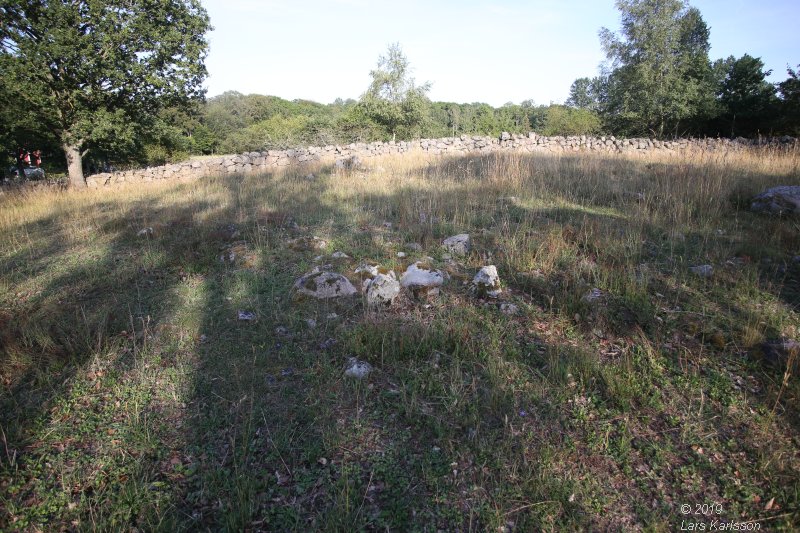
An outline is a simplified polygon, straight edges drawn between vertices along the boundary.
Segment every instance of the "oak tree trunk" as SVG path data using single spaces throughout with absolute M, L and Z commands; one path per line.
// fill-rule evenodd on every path
M 70 187 L 86 187 L 87 185 L 83 172 L 82 165 L 82 154 L 79 146 L 65 143 L 63 147 L 67 162 L 69 183 Z

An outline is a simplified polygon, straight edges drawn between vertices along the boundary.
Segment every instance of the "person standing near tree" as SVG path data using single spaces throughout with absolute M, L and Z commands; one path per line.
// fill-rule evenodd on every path
M 38 169 L 41 165 L 41 150 L 37 149 L 37 150 L 33 151 L 31 155 L 31 163 Z
M 26 161 L 27 151 L 23 148 L 19 148 L 17 151 L 16 161 L 16 165 L 18 173 L 18 178 L 24 179 L 25 175 L 24 171 L 26 167 Z

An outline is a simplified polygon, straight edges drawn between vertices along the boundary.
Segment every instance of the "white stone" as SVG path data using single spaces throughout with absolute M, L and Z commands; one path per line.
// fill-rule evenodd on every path
M 346 254 L 340 251 L 337 251 L 332 254 L 331 255 L 332 258 L 339 259 L 346 259 L 350 257 Z
M 371 264 L 367 263 L 363 263 L 356 268 L 354 272 L 357 274 L 361 274 L 362 273 L 374 277 L 378 275 L 378 265 Z
M 386 274 L 380 273 L 368 282 L 369 283 L 366 294 L 368 306 L 389 306 L 399 294 L 400 290 L 400 284 L 397 280 L 394 271 L 390 271 Z
M 415 286 L 422 287 L 440 287 L 444 282 L 444 276 L 441 271 L 433 269 L 428 269 L 420 266 L 421 262 L 416 262 L 408 267 L 408 268 L 401 278 L 400 283 L 402 287 L 407 288 Z
M 348 360 L 347 367 L 345 371 L 345 376 L 351 377 L 359 380 L 363 379 L 369 375 L 373 369 L 371 365 L 367 362 L 359 360 L 351 356 Z
M 340 274 L 334 272 L 324 271 L 316 271 L 308 274 L 298 279 L 294 285 L 294 289 L 299 293 L 319 299 L 326 299 L 351 296 L 357 293 L 356 289 L 347 278 Z
M 500 311 L 504 314 L 511 316 L 516 315 L 520 312 L 518 306 L 512 303 L 504 303 L 500 305 Z
M 470 246 L 470 236 L 467 234 L 460 234 L 449 237 L 443 241 L 443 246 L 450 254 L 463 256 L 469 252 Z
M 445 275 L 441 271 L 420 266 L 422 262 L 416 262 L 408 267 L 408 268 L 401 278 L 400 283 L 402 287 L 410 291 L 416 298 L 421 299 L 438 295 L 440 286 L 445 282 Z
M 481 268 L 473 279 L 472 284 L 474 289 L 479 296 L 486 296 L 496 298 L 502 291 L 500 287 L 500 281 L 496 266 L 492 265 L 488 265 Z

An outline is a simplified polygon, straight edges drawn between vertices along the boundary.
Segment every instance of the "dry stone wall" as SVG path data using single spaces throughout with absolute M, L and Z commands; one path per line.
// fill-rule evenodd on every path
M 645 138 L 619 139 L 614 137 L 568 136 L 543 137 L 533 132 L 526 135 L 503 133 L 499 138 L 482 136 L 467 136 L 394 142 L 355 143 L 339 146 L 314 147 L 246 153 L 118 172 L 97 174 L 86 177 L 89 187 L 101 187 L 118 183 L 145 182 L 174 178 L 198 178 L 215 175 L 260 173 L 276 168 L 313 163 L 328 163 L 340 168 L 347 167 L 356 157 L 360 160 L 387 154 L 403 154 L 413 152 L 434 155 L 455 155 L 478 154 L 499 151 L 512 151 L 536 153 L 553 153 L 590 152 L 643 154 L 654 151 L 672 153 L 688 150 L 711 151 L 735 151 L 761 146 L 796 149 L 800 143 L 792 137 L 753 140 L 741 138 L 735 139 L 684 139 L 664 141 Z

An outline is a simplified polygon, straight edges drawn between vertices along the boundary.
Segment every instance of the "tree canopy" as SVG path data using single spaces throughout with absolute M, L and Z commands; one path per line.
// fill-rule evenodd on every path
M 765 79 L 772 72 L 766 71 L 762 60 L 746 54 L 737 59 L 732 56 L 725 60 L 727 68 L 718 90 L 718 96 L 724 110 L 720 118 L 727 127 L 731 136 L 755 134 L 767 127 L 776 109 L 776 88 Z
M 762 59 L 745 54 L 741 58 L 730 57 L 712 62 L 709 58 L 709 29 L 698 10 L 683 0 L 617 0 L 616 6 L 621 16 L 621 31 L 617 33 L 601 27 L 599 39 L 608 59 L 601 67 L 600 75 L 594 78 L 580 77 L 573 82 L 566 104 L 573 108 L 595 110 L 605 132 L 621 135 L 649 135 L 657 137 L 693 135 L 742 136 L 793 134 L 800 132 L 800 105 L 797 98 L 797 73 L 787 66 L 788 79 L 775 85 L 766 80 L 772 71 L 765 70 Z
M 426 95 L 430 89 L 430 82 L 417 85 L 414 78 L 410 76 L 410 65 L 399 44 L 395 43 L 388 46 L 387 55 L 379 57 L 377 68 L 369 73 L 372 78 L 370 86 L 360 99 L 359 107 L 365 115 L 387 129 L 394 140 L 401 127 L 409 131 L 419 130 L 425 119 L 429 101 Z
M 140 142 L 162 109 L 182 106 L 204 95 L 201 84 L 206 75 L 204 61 L 207 51 L 206 33 L 210 28 L 208 16 L 198 0 L 128 0 L 124 2 L 105 0 L 76 0 L 68 2 L 40 0 L 5 0 L 0 8 L 0 103 L 12 112 L 0 115 L 3 130 L 16 132 L 15 139 L 28 137 L 31 141 L 57 143 L 65 152 L 71 185 L 84 185 L 82 158 L 92 149 L 123 151 Z
M 681 133 L 681 122 L 697 114 L 710 96 L 709 31 L 698 10 L 690 7 L 684 0 L 618 0 L 616 5 L 622 15 L 622 28 L 620 36 L 605 28 L 600 31 L 601 44 L 613 69 L 607 79 L 607 98 L 604 104 L 604 112 L 616 119 L 617 129 L 632 134 L 652 134 L 660 137 L 668 132 Z

